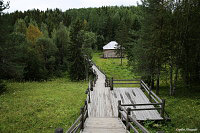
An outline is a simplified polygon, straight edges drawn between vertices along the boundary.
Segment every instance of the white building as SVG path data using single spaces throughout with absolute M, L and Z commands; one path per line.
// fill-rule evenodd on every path
M 103 47 L 103 57 L 106 58 L 119 58 L 120 56 L 116 54 L 116 50 L 118 46 L 118 43 L 116 41 L 112 41 L 110 42 L 106 45 Z

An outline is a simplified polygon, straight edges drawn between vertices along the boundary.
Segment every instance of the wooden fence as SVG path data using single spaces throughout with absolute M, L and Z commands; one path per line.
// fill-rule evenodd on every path
M 79 116 L 73 124 L 67 131 L 66 133 L 76 133 L 84 129 L 84 123 L 88 116 L 88 103 L 91 103 L 90 96 L 90 91 L 93 91 L 93 87 L 94 87 L 98 78 L 98 76 L 95 70 L 92 70 L 94 75 L 90 81 L 89 82 L 88 88 L 87 88 L 85 93 L 87 94 L 87 100 L 86 98 L 85 103 L 83 107 L 82 106 L 80 110 L 80 114 Z M 55 133 L 63 133 L 63 129 L 61 128 L 57 128 L 55 131 Z
M 113 76 L 110 80 L 110 89 L 113 90 L 113 86 L 116 84 L 140 84 L 140 80 L 138 79 L 113 79 Z
M 126 130 L 130 131 L 131 128 L 134 132 L 135 133 L 139 133 L 139 132 L 134 126 L 134 125 L 140 129 L 143 133 L 148 133 L 150 132 L 135 119 L 131 116 L 131 110 L 132 112 L 131 108 L 129 108 L 125 109 L 124 105 L 121 104 L 121 101 L 118 101 L 118 116 L 121 120 L 125 120 L 126 122 Z

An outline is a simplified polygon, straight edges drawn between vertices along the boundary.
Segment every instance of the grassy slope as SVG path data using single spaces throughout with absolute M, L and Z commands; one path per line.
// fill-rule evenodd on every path
M 75 120 L 79 116 L 80 108 L 83 104 L 85 97 L 86 99 L 85 91 L 87 87 L 87 82 L 72 82 L 65 78 L 58 78 L 60 79 L 55 79 L 51 81 L 43 82 L 27 82 L 23 83 L 13 82 L 7 82 L 8 91 L 4 94 L 0 96 L 0 132 L 43 132 L 47 133 L 50 132 L 54 132 L 55 128 L 59 127 L 63 127 L 66 132 L 69 127 Z
M 188 91 L 183 91 L 184 87 L 178 89 L 177 92 L 177 96 L 173 97 L 168 96 L 168 86 L 167 86 L 163 83 L 161 83 L 161 89 L 160 96 L 161 98 L 166 99 L 166 111 L 170 114 L 171 120 L 171 122 L 162 123 L 146 122 L 145 125 L 151 132 L 155 132 L 160 130 L 165 131 L 170 133 L 176 131 L 176 129 L 180 129 L 184 128 L 184 129 L 188 128 L 195 129 L 193 128 L 198 128 L 199 130 L 197 131 L 200 131 L 200 92 L 198 91 L 192 91 L 194 92 Z M 99 66 L 100 66 L 103 71 L 105 71 L 108 76 L 120 79 L 126 79 L 135 78 L 136 76 L 130 72 L 126 66 L 128 60 L 124 59 L 124 65 L 120 67 L 120 59 L 104 59 L 100 58 L 101 53 L 95 53 L 93 56 L 93 61 Z

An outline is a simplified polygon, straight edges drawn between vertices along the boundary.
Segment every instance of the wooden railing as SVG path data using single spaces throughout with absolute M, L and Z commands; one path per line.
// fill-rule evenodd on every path
M 92 78 L 89 82 L 88 87 L 89 88 L 87 88 L 85 93 L 87 94 L 87 98 L 86 98 L 84 106 L 80 109 L 80 114 L 79 116 L 73 124 L 66 132 L 67 133 L 75 133 L 80 131 L 84 129 L 84 123 L 88 116 L 88 103 L 91 103 L 91 100 L 90 95 L 92 90 L 93 92 L 93 87 L 94 87 L 98 78 L 98 76 L 95 70 L 93 69 L 92 69 L 94 77 L 93 75 Z M 63 133 L 63 129 L 61 128 L 57 128 L 55 131 L 55 133 Z
M 110 89 L 113 90 L 114 85 L 117 84 L 140 84 L 140 79 L 114 79 L 113 76 L 110 80 Z
M 113 86 L 116 84 L 140 84 L 140 89 L 141 89 L 146 92 L 147 96 L 148 96 L 149 100 L 151 103 L 145 104 L 129 104 L 131 105 L 127 104 L 123 106 L 145 106 L 152 105 L 155 107 L 151 108 L 146 108 L 142 109 L 144 108 L 136 109 L 131 109 L 131 111 L 144 110 L 155 110 L 159 111 L 162 118 L 168 120 L 170 120 L 170 118 L 166 111 L 165 110 L 165 99 L 162 99 L 157 96 L 151 89 L 151 88 L 146 85 L 148 84 L 145 84 L 143 80 L 137 79 L 115 79 L 111 78 L 110 83 L 110 89 L 113 90 Z
M 162 118 L 164 118 L 165 110 L 165 99 L 162 99 L 157 96 L 151 89 L 152 88 L 150 88 L 145 84 L 143 80 L 141 80 L 140 86 L 141 84 L 140 88 L 146 92 L 148 94 L 149 100 L 152 104 L 159 106 L 154 108 L 159 111 Z
M 121 120 L 125 120 L 126 122 L 126 130 L 130 131 L 131 128 L 135 133 L 139 133 L 139 132 L 134 126 L 134 125 L 138 128 L 144 133 L 148 133 L 150 132 L 135 119 L 131 116 L 131 110 L 132 112 L 131 108 L 127 108 L 127 110 L 124 106 L 123 108 L 124 105 L 121 105 L 121 101 L 118 101 L 118 116 Z
M 84 129 L 84 123 L 86 119 L 88 116 L 88 108 L 87 101 L 85 101 L 85 103 L 84 107 L 81 108 L 81 113 L 77 120 L 76 120 L 72 126 L 68 129 L 66 133 L 75 133 L 79 131 Z

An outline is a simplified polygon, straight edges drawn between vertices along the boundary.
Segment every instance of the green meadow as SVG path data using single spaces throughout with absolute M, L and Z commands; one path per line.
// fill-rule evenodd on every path
M 86 96 L 85 91 L 88 84 L 85 82 L 72 82 L 67 79 L 69 78 L 59 78 L 55 79 L 52 79 L 52 81 L 42 82 L 15 82 L 7 81 L 7 90 L 4 94 L 0 95 L 0 132 L 5 133 L 11 132 L 15 133 L 28 132 L 32 133 L 37 132 L 52 133 L 58 127 L 62 127 L 65 131 L 69 128 L 79 115 L 80 108 L 84 103 Z

